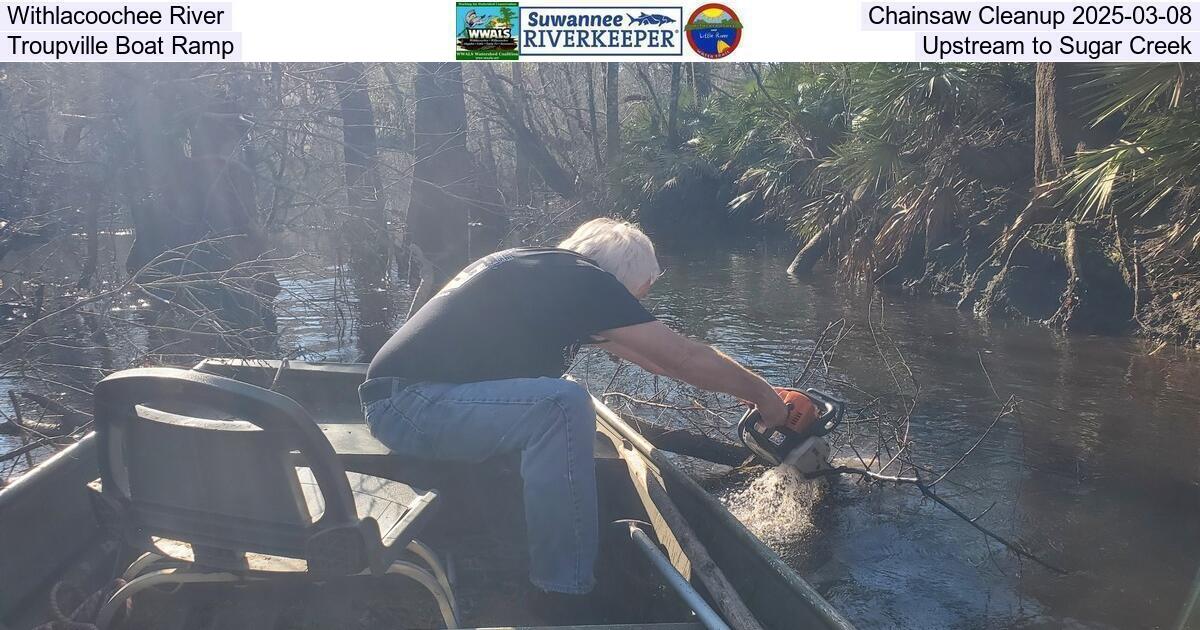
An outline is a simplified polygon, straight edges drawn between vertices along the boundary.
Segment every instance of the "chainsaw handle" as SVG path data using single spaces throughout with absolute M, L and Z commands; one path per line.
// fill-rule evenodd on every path
M 844 411 L 845 403 L 820 390 L 810 389 L 802 391 L 820 410 L 816 423 L 806 432 L 805 436 L 825 436 L 840 425 L 844 419 Z M 746 422 L 752 418 L 756 422 L 762 417 L 756 408 L 752 407 L 745 412 L 739 423 L 739 435 L 742 434 L 742 425 L 754 426 Z M 763 434 L 757 430 L 756 433 Z
M 777 466 L 782 460 L 764 442 L 777 447 L 782 444 L 782 433 L 775 427 L 767 427 L 765 431 L 759 431 L 758 426 L 761 415 L 756 408 L 752 407 L 744 413 L 737 426 L 737 434 L 743 445 L 761 460 Z
M 804 439 L 826 435 L 840 425 L 844 418 L 844 403 L 821 391 L 811 389 L 802 391 L 820 410 L 817 422 L 801 436 L 784 427 L 769 427 L 761 431 L 757 428 L 762 415 L 755 407 L 747 410 L 737 425 L 738 436 L 744 446 L 762 460 L 778 466 L 786 452 L 779 451 L 789 444 L 786 448 L 794 448 Z
M 841 424 L 844 419 L 844 413 L 845 403 L 824 392 L 814 389 L 809 389 L 804 392 L 807 396 L 820 406 L 823 410 L 809 435 L 825 436 Z

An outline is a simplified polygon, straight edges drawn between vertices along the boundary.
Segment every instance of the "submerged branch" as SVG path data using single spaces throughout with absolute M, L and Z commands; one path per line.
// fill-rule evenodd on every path
M 940 505 L 987 537 L 997 542 L 1018 556 L 1029 560 L 1059 575 L 1066 575 L 1068 571 L 1046 561 L 1020 543 L 1006 538 L 979 524 L 978 519 L 991 510 L 991 506 L 978 516 L 972 518 L 939 496 L 918 476 L 908 477 L 884 475 L 865 469 L 848 466 L 839 466 L 811 474 L 809 478 L 825 477 L 839 475 L 857 475 L 874 481 L 915 486 L 922 495 Z

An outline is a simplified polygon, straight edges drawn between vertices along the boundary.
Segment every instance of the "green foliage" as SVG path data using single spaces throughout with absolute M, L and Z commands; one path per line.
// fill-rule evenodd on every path
M 716 178 L 719 202 L 733 214 L 784 221 L 800 239 L 810 237 L 850 212 L 852 220 L 839 224 L 842 259 L 855 272 L 873 276 L 901 263 L 915 247 L 928 252 L 963 236 L 966 230 L 982 223 L 1009 224 L 1026 204 L 1031 190 L 1035 91 L 1032 65 L 1023 64 L 784 64 L 753 66 L 700 107 L 686 91 L 681 109 L 686 144 L 675 151 L 664 147 L 658 121 L 643 107 L 626 130 L 626 159 L 616 172 L 623 207 L 629 209 L 699 179 Z M 1111 215 L 1130 225 L 1156 225 L 1172 213 L 1190 216 L 1200 177 L 1200 71 L 1194 65 L 1095 65 L 1083 90 L 1083 117 L 1088 123 L 1121 129 L 1111 145 L 1077 154 L 1053 189 L 1065 210 L 1061 219 L 1088 220 Z M 1200 249 L 1200 226 L 1176 224 L 1174 243 Z
M 1072 218 L 1082 220 L 1111 216 L 1128 225 L 1151 227 L 1165 224 L 1181 237 L 1174 240 L 1190 254 L 1200 251 L 1200 231 L 1193 206 L 1200 186 L 1200 113 L 1197 108 L 1200 103 L 1200 69 L 1188 64 L 1129 65 L 1097 66 L 1091 73 L 1089 95 L 1086 111 L 1092 124 L 1103 124 L 1114 116 L 1123 118 L 1120 136 L 1110 145 L 1076 155 L 1069 171 L 1055 185 L 1063 205 L 1071 209 Z
M 1073 86 L 1069 105 L 1056 98 L 1045 114 L 1072 128 L 1082 120 L 1086 139 L 1109 144 L 1069 155 L 1058 180 L 1039 187 L 1034 199 L 1035 66 L 1024 64 L 879 64 L 743 64 L 741 74 L 727 73 L 711 101 L 698 105 L 685 93 L 683 147 L 667 148 L 652 108 L 642 107 L 626 130 L 625 159 L 615 173 L 623 207 L 645 209 L 646 198 L 659 206 L 682 203 L 676 193 L 705 183 L 717 206 L 742 217 L 781 221 L 803 242 L 821 233 L 822 253 L 840 263 L 844 276 L 916 286 L 929 281 L 973 300 L 1008 258 L 1006 248 L 1034 226 L 1056 236 L 1045 247 L 1058 251 L 1066 221 L 1088 222 L 1109 230 L 1124 272 L 1164 313 L 1182 300 L 1200 303 L 1200 282 L 1200 168 L 1200 67 L 1187 64 L 1097 65 L 1086 67 L 1084 84 Z M 1177 315 L 1148 313 L 1157 322 L 1175 322 Z
M 508 6 L 503 6 L 500 8 L 499 15 L 500 21 L 511 27 L 514 23 L 516 16 L 515 12 Z
M 655 205 L 664 197 L 678 192 L 681 188 L 696 186 L 698 181 L 716 178 L 716 169 L 689 147 L 670 148 L 666 147 L 666 133 L 652 106 L 632 108 L 632 116 L 623 126 L 623 147 L 620 163 L 610 166 L 609 176 L 614 186 L 612 200 L 620 214 L 637 219 L 644 209 Z M 679 116 L 683 137 L 689 137 L 703 115 L 696 106 L 694 96 L 681 93 Z
M 1026 176 L 1018 171 L 1005 175 L 988 166 L 988 152 L 1031 144 L 1033 75 L 1027 67 L 1011 65 L 953 64 L 789 64 L 770 67 L 746 80 L 740 92 L 718 99 L 713 124 L 696 137 L 697 150 L 722 168 L 735 187 L 728 207 L 783 219 L 800 237 L 808 238 L 851 210 L 852 220 L 838 225 L 850 235 L 857 232 L 862 247 L 846 259 L 857 272 L 896 265 L 914 243 L 929 246 L 927 225 L 932 217 L 939 226 L 954 221 L 961 207 L 990 208 L 996 182 L 985 181 L 985 174 L 1008 183 Z

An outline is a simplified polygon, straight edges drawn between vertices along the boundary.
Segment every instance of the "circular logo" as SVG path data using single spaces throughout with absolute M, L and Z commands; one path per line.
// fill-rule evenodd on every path
M 720 3 L 710 3 L 701 6 L 692 13 L 685 27 L 688 41 L 692 49 L 698 54 L 709 59 L 719 59 L 731 54 L 737 47 L 741 38 L 742 24 L 732 9 Z

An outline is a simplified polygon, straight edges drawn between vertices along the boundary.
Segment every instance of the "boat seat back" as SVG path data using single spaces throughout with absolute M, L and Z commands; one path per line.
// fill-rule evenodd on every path
M 145 547 L 156 537 L 183 540 L 212 553 L 254 552 L 304 558 L 306 543 L 319 529 L 355 525 L 359 522 L 345 472 L 318 426 L 302 407 L 284 395 L 220 376 L 170 368 L 143 368 L 115 373 L 96 385 L 95 396 L 103 494 L 120 514 L 121 528 L 129 542 Z M 323 505 L 316 522 L 295 467 L 300 463 L 310 469 Z

